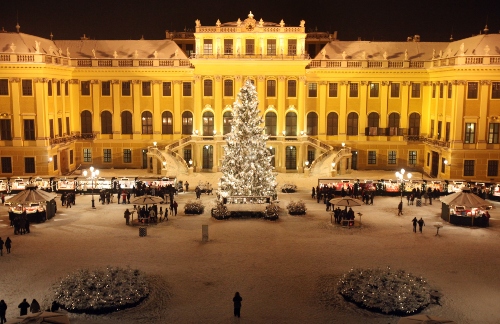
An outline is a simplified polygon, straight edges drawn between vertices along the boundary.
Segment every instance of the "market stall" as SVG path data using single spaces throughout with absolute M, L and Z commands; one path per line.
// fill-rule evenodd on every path
M 463 191 L 441 197 L 440 199 L 442 203 L 442 211 L 441 218 L 444 220 L 456 225 L 466 226 L 489 227 L 489 211 L 492 207 L 490 203 L 474 194 L 468 189 L 461 190 Z

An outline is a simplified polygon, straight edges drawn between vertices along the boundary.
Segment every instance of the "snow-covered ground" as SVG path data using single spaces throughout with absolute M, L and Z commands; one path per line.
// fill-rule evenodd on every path
M 138 307 L 104 316 L 71 315 L 71 323 L 348 323 L 398 323 L 399 317 L 369 313 L 337 298 L 327 300 L 333 280 L 353 267 L 374 268 L 392 266 L 426 278 L 432 287 L 441 293 L 440 305 L 432 305 L 423 312 L 448 318 L 460 323 L 500 323 L 500 309 L 497 304 L 500 293 L 500 204 L 494 203 L 496 209 L 491 210 L 490 228 L 458 227 L 444 223 L 437 237 L 434 222 L 440 222 L 440 203 L 420 207 L 404 205 L 404 216 L 397 216 L 398 197 L 375 197 L 374 205 L 355 207 L 355 213 L 362 213 L 362 228 L 347 229 L 330 223 L 330 214 L 310 196 L 311 187 L 317 185 L 317 177 L 306 177 L 302 174 L 278 174 L 278 183 L 293 182 L 300 188 L 296 194 L 278 194 L 282 211 L 279 221 L 273 222 L 256 219 L 217 221 L 209 216 L 216 196 L 201 195 L 206 207 L 204 215 L 188 216 L 183 213 L 184 202 L 196 198 L 192 190 L 199 181 L 208 181 L 216 185 L 220 173 L 186 175 L 178 180 L 189 180 L 191 192 L 178 194 L 179 215 L 155 226 L 150 226 L 146 237 L 139 237 L 139 228 L 125 225 L 123 211 L 131 205 L 97 205 L 95 211 L 91 207 L 90 196 L 76 196 L 76 206 L 70 209 L 60 208 L 54 218 L 42 224 L 33 224 L 29 235 L 14 235 L 9 225 L 6 205 L 0 208 L 0 238 L 10 237 L 13 242 L 12 253 L 0 257 L 0 296 L 8 305 L 7 320 L 19 315 L 17 305 L 24 299 L 50 302 L 50 288 L 58 279 L 79 268 L 92 268 L 110 265 L 142 269 L 151 277 L 154 291 L 151 297 Z M 303 199 L 308 209 L 305 216 L 287 216 L 285 206 L 289 201 Z M 242 317 L 238 320 L 232 316 L 232 298 L 237 290 L 243 296 Z M 390 178 L 391 173 L 359 171 L 345 177 L 364 179 Z M 416 217 L 425 219 L 424 234 L 412 233 L 411 218 Z M 101 175 L 141 175 L 140 170 L 101 170 Z M 202 225 L 209 226 L 209 242 L 202 243 Z

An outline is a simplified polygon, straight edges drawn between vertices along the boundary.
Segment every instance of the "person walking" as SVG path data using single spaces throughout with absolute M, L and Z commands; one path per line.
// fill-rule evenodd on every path
M 1 300 L 0 301 L 0 324 L 4 324 L 7 320 L 6 319 L 6 315 L 7 305 L 3 299 Z
M 124 213 L 124 217 L 126 220 L 126 225 L 130 225 L 130 217 L 131 213 L 128 208 L 127 208 Z
M 130 204 L 130 199 L 131 195 L 130 191 L 127 191 L 127 203 Z
M 315 191 L 315 187 L 312 187 L 312 191 L 311 195 L 314 200 L 315 197 L 315 193 L 316 195 Z
M 239 293 L 240 292 L 236 292 L 234 298 L 233 296 L 234 312 L 234 316 L 239 318 L 240 317 L 240 313 L 241 307 L 242 298 Z
M 401 215 L 403 215 L 402 208 L 403 210 L 403 204 L 401 200 L 400 203 L 398 205 L 398 216 Z
M 18 306 L 18 307 L 20 310 L 20 316 L 27 315 L 28 313 L 28 309 L 30 308 L 30 304 L 25 300 L 27 299 L 23 299 L 23 300 Z
M 425 223 L 423 219 L 421 217 L 418 221 L 419 228 L 419 232 L 422 233 L 422 227 L 425 226 Z
M 5 240 L 5 245 L 7 253 L 10 254 L 12 241 L 11 241 L 10 237 L 7 237 L 6 242 Z
M 187 180 L 184 185 L 185 185 L 185 191 L 188 192 L 189 186 L 189 184 Z
M 33 313 L 37 313 L 41 311 L 40 309 L 40 305 L 36 299 L 33 299 L 31 304 L 30 307 L 30 312 Z
M 3 256 L 3 252 L 4 242 L 1 238 L 0 236 L 0 256 Z
M 416 233 L 416 229 L 417 223 L 418 222 L 415 216 L 413 220 L 412 219 L 413 227 L 413 232 Z
M 173 205 L 172 203 L 174 215 L 175 217 L 177 214 L 178 203 L 174 200 Z

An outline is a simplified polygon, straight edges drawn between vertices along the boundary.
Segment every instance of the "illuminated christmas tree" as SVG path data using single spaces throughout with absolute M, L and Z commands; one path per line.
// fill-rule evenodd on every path
M 220 188 L 223 195 L 232 196 L 270 196 L 274 195 L 276 183 L 275 177 L 272 171 L 271 161 L 272 157 L 266 145 L 267 136 L 264 131 L 263 120 L 257 107 L 258 105 L 257 93 L 254 85 L 248 79 L 238 93 L 238 100 L 233 104 L 232 119 L 232 128 L 230 133 L 226 134 L 226 142 L 224 159 L 222 163 L 222 172 L 223 176 L 220 180 Z

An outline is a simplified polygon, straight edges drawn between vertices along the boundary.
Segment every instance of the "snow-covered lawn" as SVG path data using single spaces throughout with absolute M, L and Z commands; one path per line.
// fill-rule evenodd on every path
M 0 207 L 0 235 L 4 241 L 8 235 L 13 240 L 12 253 L 0 256 L 0 296 L 8 305 L 7 320 L 19 314 L 17 306 L 23 299 L 50 302 L 51 287 L 61 278 L 81 268 L 99 268 L 110 266 L 138 269 L 147 274 L 152 283 L 150 297 L 135 308 L 100 316 L 70 315 L 73 323 L 233 323 L 232 298 L 237 290 L 243 298 L 240 322 L 256 323 L 397 323 L 399 318 L 362 310 L 341 298 L 325 299 L 325 292 L 332 281 L 353 268 L 387 268 L 400 269 L 425 278 L 430 286 L 441 294 L 440 305 L 432 304 L 423 312 L 448 318 L 460 323 L 499 323 L 500 313 L 497 303 L 500 290 L 499 270 L 500 266 L 500 206 L 497 202 L 491 213 L 490 228 L 469 228 L 450 225 L 439 218 L 440 202 L 421 207 L 404 205 L 404 216 L 397 216 L 398 197 L 375 197 L 374 205 L 355 207 L 357 225 L 350 230 L 330 223 L 330 214 L 310 196 L 310 188 L 316 185 L 316 180 L 296 177 L 298 192 L 289 194 L 279 193 L 281 211 L 279 220 L 274 222 L 261 219 L 234 219 L 218 221 L 210 217 L 210 209 L 215 206 L 214 195 L 201 195 L 205 207 L 204 215 L 184 215 L 184 203 L 195 198 L 194 192 L 180 194 L 175 198 L 179 204 L 179 216 L 170 216 L 169 221 L 148 227 L 147 237 L 139 237 L 139 227 L 126 226 L 123 211 L 131 205 L 96 205 L 96 210 L 91 209 L 90 196 L 76 196 L 76 206 L 70 209 L 60 207 L 56 217 L 42 224 L 32 224 L 30 235 L 14 235 L 8 221 L 7 207 Z M 288 216 L 285 207 L 291 200 L 306 202 L 307 214 L 301 217 Z M 413 233 L 411 220 L 415 216 L 426 220 L 423 234 Z M 209 225 L 209 242 L 202 243 L 202 225 Z M 202 176 L 193 175 L 187 178 L 193 187 Z M 437 237 L 434 222 L 444 222 Z M 360 229 L 358 211 L 363 214 Z

